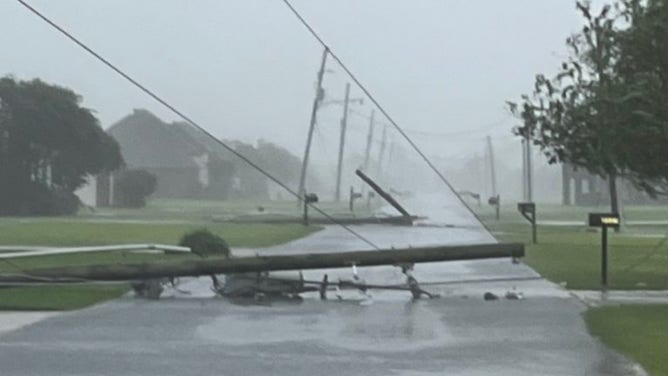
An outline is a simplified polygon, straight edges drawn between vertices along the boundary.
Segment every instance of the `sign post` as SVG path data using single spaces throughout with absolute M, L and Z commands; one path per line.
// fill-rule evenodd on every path
M 537 244 L 537 235 L 536 212 L 536 207 L 535 203 L 531 202 L 519 202 L 518 205 L 518 210 L 524 218 L 530 222 L 532 226 L 532 240 L 533 244 Z
M 354 202 L 355 200 L 363 197 L 362 193 L 356 192 L 354 190 L 352 186 L 350 187 L 349 210 L 352 212 L 354 212 Z
M 608 285 L 608 243 L 608 227 L 619 228 L 621 220 L 618 213 L 589 213 L 589 226 L 601 228 L 602 239 L 601 242 L 602 246 L 601 261 L 601 281 L 602 289 L 606 290 Z
M 497 222 L 500 218 L 500 195 L 498 194 L 494 196 L 493 196 L 488 199 L 488 204 L 495 207 L 495 215 Z
M 308 210 L 309 204 L 313 203 L 317 203 L 319 200 L 318 196 L 314 193 L 308 193 L 304 195 L 304 203 L 303 222 L 304 226 L 308 226 Z

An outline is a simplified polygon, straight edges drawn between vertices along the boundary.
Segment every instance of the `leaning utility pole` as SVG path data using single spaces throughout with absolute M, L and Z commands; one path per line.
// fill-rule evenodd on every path
M 338 202 L 340 201 L 340 197 L 341 179 L 343 164 L 343 157 L 345 144 L 345 140 L 347 125 L 348 107 L 349 101 L 350 87 L 350 83 L 347 83 L 346 85 L 343 110 L 343 115 L 341 121 L 340 139 L 339 148 L 337 171 L 337 175 L 335 191 L 335 201 Z
M 324 95 L 322 85 L 326 62 L 329 51 L 327 47 L 324 47 L 319 73 L 318 71 L 316 93 L 313 103 L 307 139 L 302 165 L 298 190 L 298 205 L 302 204 L 305 192 L 305 185 L 306 175 L 310 151 L 317 114 L 318 107 Z
M 364 172 L 368 172 L 370 152 L 371 150 L 373 138 L 375 109 L 374 111 L 373 109 L 370 116 L 369 131 L 368 129 L 367 142 L 365 152 L 365 156 L 364 160 L 363 169 Z

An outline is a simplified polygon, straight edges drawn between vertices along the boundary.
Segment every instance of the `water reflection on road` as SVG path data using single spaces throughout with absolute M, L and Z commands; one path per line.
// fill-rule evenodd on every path
M 542 279 L 486 283 L 482 282 L 453 285 L 429 285 L 429 289 L 441 294 L 444 298 L 412 302 L 408 293 L 393 291 L 374 291 L 372 301 L 361 302 L 319 301 L 316 294 L 307 295 L 300 304 L 276 303 L 268 306 L 236 305 L 212 295 L 209 278 L 199 278 L 182 285 L 190 294 L 175 294 L 159 301 L 143 301 L 128 297 L 89 309 L 58 316 L 0 337 L 0 361 L 3 365 L 3 374 L 20 375 L 267 375 L 462 375 L 624 375 L 642 373 L 638 368 L 588 335 L 581 316 L 583 306 L 565 291 Z M 406 205 L 413 209 L 418 208 L 442 224 L 449 222 L 459 225 L 453 228 L 372 226 L 358 226 L 354 228 L 383 248 L 440 244 L 488 243 L 496 241 L 459 205 L 446 197 L 420 205 L 411 199 Z M 486 278 L 537 277 L 536 273 L 525 265 L 514 265 L 507 259 L 426 264 L 416 266 L 415 275 L 423 283 Z M 369 247 L 339 227 L 330 227 L 311 236 L 286 245 L 257 250 L 260 254 L 281 254 L 363 249 Z M 371 283 L 401 283 L 404 275 L 395 267 L 361 268 L 360 273 Z M 486 290 L 501 295 L 512 287 L 524 292 L 527 298 L 521 301 L 484 301 L 481 296 Z M 350 277 L 350 270 L 305 271 L 307 279 L 320 279 L 324 272 L 330 273 L 331 279 Z

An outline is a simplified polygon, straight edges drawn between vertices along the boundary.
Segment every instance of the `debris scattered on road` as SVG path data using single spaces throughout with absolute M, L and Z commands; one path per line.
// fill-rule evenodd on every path
M 484 300 L 487 301 L 498 300 L 499 298 L 498 296 L 490 292 L 486 292 L 483 297 L 484 297 Z
M 505 296 L 507 300 L 520 300 L 524 299 L 524 296 L 522 292 L 512 291 L 508 291 Z

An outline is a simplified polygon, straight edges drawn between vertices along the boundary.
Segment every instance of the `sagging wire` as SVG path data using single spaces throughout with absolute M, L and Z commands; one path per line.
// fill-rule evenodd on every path
M 190 125 L 212 139 L 212 140 L 262 174 L 285 190 L 296 198 L 301 199 L 298 193 L 277 178 L 226 143 L 219 139 L 209 132 L 190 117 L 131 76 L 120 68 L 102 56 L 94 50 L 32 6 L 26 0 L 16 0 L 24 7 L 66 37 L 106 66 L 173 113 Z M 354 236 L 376 250 L 380 250 L 380 247 L 350 227 L 333 217 L 317 206 L 311 203 L 305 203 L 334 224 L 339 225 Z
M 282 0 L 283 2 L 300 22 L 319 43 L 324 48 L 328 50 L 330 56 L 334 59 L 350 78 L 369 99 L 389 122 L 392 126 L 409 144 L 412 148 L 424 161 L 429 167 L 450 190 L 459 201 L 482 226 L 492 238 L 496 239 L 490 228 L 483 222 L 481 218 L 458 193 L 451 184 L 432 162 L 390 115 L 370 91 L 357 77 L 329 46 L 325 42 L 315 30 L 296 9 L 288 0 Z

